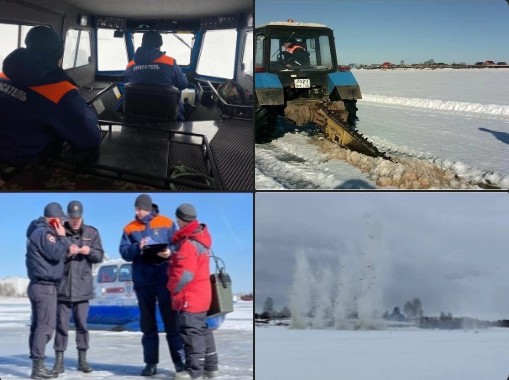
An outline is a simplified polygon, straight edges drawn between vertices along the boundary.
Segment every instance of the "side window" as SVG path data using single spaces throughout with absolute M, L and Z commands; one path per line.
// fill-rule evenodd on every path
M 2 71 L 3 59 L 8 55 L 14 50 L 20 47 L 26 47 L 24 42 L 27 32 L 34 26 L 28 25 L 20 25 L 0 23 L 0 34 L 2 37 L 2 41 L 0 45 L 0 71 Z
M 205 32 L 203 43 L 197 67 L 197 74 L 202 75 L 227 79 L 232 79 L 234 75 L 237 30 L 214 30 Z
M 253 32 L 251 31 L 246 33 L 244 43 L 244 49 L 242 57 L 242 69 L 245 74 L 249 76 L 253 76 Z
M 100 268 L 97 276 L 99 284 L 100 283 L 106 283 L 115 282 L 116 280 L 117 270 L 117 266 L 115 265 L 110 265 L 108 266 L 104 266 Z
M 256 41 L 255 62 L 255 67 L 261 69 L 263 66 L 263 48 L 265 39 L 265 35 L 257 35 L 256 37 Z
M 188 33 L 161 33 L 163 41 L 161 51 L 164 51 L 168 55 L 175 59 L 179 66 L 188 66 L 191 62 L 191 52 L 194 42 L 194 34 Z M 133 34 L 133 39 L 135 51 L 140 47 L 142 42 L 143 32 L 137 32 Z
M 131 270 L 132 268 L 131 264 L 125 264 L 121 266 L 119 270 L 119 281 L 122 282 L 128 281 L 132 281 L 132 275 Z
M 124 71 L 128 63 L 128 57 L 124 38 L 114 37 L 114 30 L 110 29 L 103 29 L 99 28 L 97 32 L 98 68 L 98 71 Z
M 70 69 L 88 65 L 91 56 L 90 35 L 90 31 L 86 31 L 71 29 L 66 34 L 62 67 L 64 69 Z

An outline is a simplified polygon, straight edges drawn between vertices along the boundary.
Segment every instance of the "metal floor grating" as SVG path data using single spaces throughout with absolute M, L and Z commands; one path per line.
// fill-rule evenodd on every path
M 247 120 L 225 119 L 219 128 L 217 133 L 210 142 L 210 147 L 214 154 L 218 168 L 225 190 L 232 191 L 255 191 L 254 170 L 254 128 L 253 121 Z

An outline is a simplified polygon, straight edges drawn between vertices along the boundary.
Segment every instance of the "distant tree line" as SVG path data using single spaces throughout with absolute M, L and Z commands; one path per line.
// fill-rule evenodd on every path
M 17 293 L 16 295 L 16 290 L 12 283 L 0 283 L 0 297 L 14 297 L 19 295 Z
M 271 297 L 267 297 L 264 303 L 263 312 L 261 313 L 255 313 L 255 319 L 263 319 L 267 320 L 272 319 L 284 319 L 291 318 L 291 312 L 289 308 L 285 306 L 280 310 L 275 310 L 274 305 L 274 301 Z

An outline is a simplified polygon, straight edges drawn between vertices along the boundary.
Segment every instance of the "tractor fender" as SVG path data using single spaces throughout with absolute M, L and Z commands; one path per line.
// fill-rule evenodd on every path
M 341 99 L 362 99 L 360 88 L 352 72 L 348 71 L 341 71 L 328 74 L 328 85 L 327 89 L 329 94 L 332 94 L 336 90 Z
M 263 106 L 269 106 L 284 105 L 284 91 L 283 86 L 279 78 L 276 74 L 268 73 L 255 73 L 255 90 L 258 103 Z

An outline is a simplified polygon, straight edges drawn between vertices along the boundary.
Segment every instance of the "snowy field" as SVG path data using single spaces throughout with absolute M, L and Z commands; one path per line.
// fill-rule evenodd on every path
M 463 69 L 411 70 L 352 70 L 361 88 L 363 99 L 358 101 L 358 130 L 381 150 L 387 152 L 392 156 L 429 162 L 457 177 L 439 186 L 428 186 L 432 188 L 478 188 L 475 184 L 484 181 L 505 189 L 509 188 L 509 69 Z M 304 133 L 288 133 L 267 144 L 256 144 L 256 189 L 319 189 L 384 187 L 391 188 L 405 188 L 391 183 L 385 186 L 381 176 L 394 176 L 398 167 L 373 159 L 368 168 L 353 164 L 358 158 L 338 157 L 330 152 L 337 149 L 330 142 L 317 144 Z
M 140 379 L 139 373 L 143 367 L 141 340 L 141 332 L 125 332 L 91 331 L 90 341 L 91 348 L 87 357 L 95 372 L 87 374 L 76 371 L 77 363 L 77 355 L 74 344 L 75 334 L 71 332 L 65 360 L 66 371 L 57 378 L 66 379 Z M 214 332 L 220 361 L 219 370 L 221 375 L 218 380 L 227 379 L 244 380 L 253 379 L 253 302 L 241 302 L 234 303 L 235 311 L 227 315 L 226 321 Z M 30 304 L 27 298 L 0 298 L 0 380 L 29 378 L 31 371 L 31 361 L 28 355 L 28 339 L 30 315 Z M 160 362 L 158 366 L 158 374 L 152 379 L 173 379 L 174 371 L 165 342 L 164 334 L 160 334 Z M 46 366 L 51 367 L 55 358 L 51 340 L 46 347 Z
M 507 357 L 509 346 L 509 329 L 496 328 L 483 330 L 444 330 L 396 329 L 381 331 L 292 330 L 283 327 L 256 327 L 255 331 L 256 379 L 261 380 L 300 380 L 323 379 L 368 380 L 505 380 L 509 372 L 509 364 Z

